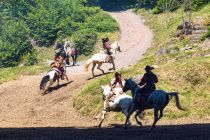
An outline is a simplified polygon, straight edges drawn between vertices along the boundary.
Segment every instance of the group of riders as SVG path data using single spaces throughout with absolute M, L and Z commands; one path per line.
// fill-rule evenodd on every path
M 152 72 L 153 67 L 147 66 L 145 68 L 145 73 L 138 84 L 138 85 L 142 88 L 138 89 L 142 91 L 137 91 L 137 99 L 136 97 L 134 102 L 141 102 L 143 108 L 146 104 L 147 98 L 149 97 L 150 93 L 152 93 L 156 88 L 155 83 L 159 82 L 158 81 L 158 77 Z M 65 70 L 65 69 L 62 64 L 65 61 L 66 64 L 69 64 L 69 61 L 68 56 L 66 52 L 66 48 L 61 43 L 57 42 L 55 46 L 55 49 L 54 62 L 50 64 L 51 69 L 55 70 L 58 72 L 61 79 L 64 79 L 63 74 L 64 76 Z M 117 87 L 122 89 L 124 80 L 121 74 L 117 72 L 116 72 L 110 84 L 112 91 L 106 98 L 105 101 L 105 108 L 103 108 L 107 111 L 110 111 L 109 103 L 110 99 L 116 96 L 114 92 L 113 93 L 113 89 Z M 108 36 L 107 38 L 102 38 L 103 49 L 106 54 L 111 55 L 110 48 L 111 50 L 111 48 Z M 119 95 L 124 94 L 126 94 L 122 91 L 120 91 Z M 141 95 L 138 95 L 138 93 L 141 93 Z
M 68 65 L 70 64 L 69 60 L 69 56 L 67 54 L 65 46 L 63 45 L 59 42 L 58 41 L 55 45 L 54 58 L 54 62 L 52 62 L 50 66 L 52 68 L 50 69 L 56 70 L 59 74 L 61 79 L 63 79 L 63 75 L 65 71 L 65 69 L 62 64 L 64 62 Z M 110 48 L 111 50 L 111 46 L 109 42 L 109 38 L 107 36 L 106 38 L 102 38 L 103 49 L 106 54 L 111 55 Z
M 143 109 L 146 105 L 146 102 L 150 94 L 151 93 L 156 90 L 156 86 L 154 85 L 158 82 L 158 78 L 152 71 L 153 67 L 149 66 L 146 66 L 145 69 L 145 73 L 138 84 L 141 88 L 138 89 L 141 91 L 136 91 L 136 98 L 132 98 L 136 100 L 131 101 L 135 104 L 138 102 L 140 102 Z M 106 98 L 105 101 L 105 105 L 104 110 L 108 112 L 109 110 L 110 112 L 110 108 L 109 104 L 110 100 L 112 97 L 116 98 L 116 96 L 120 96 L 120 95 L 125 94 L 122 90 L 119 93 L 119 95 L 114 94 L 116 93 L 112 90 L 117 87 L 123 89 L 124 83 L 124 79 L 120 73 L 116 72 L 113 79 L 112 80 L 110 84 L 112 91 Z

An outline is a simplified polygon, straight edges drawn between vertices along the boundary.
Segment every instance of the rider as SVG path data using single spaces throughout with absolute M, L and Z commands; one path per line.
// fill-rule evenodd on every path
M 69 63 L 66 53 L 64 46 L 60 43 L 58 41 L 55 46 L 55 55 L 54 60 L 60 59 L 61 56 L 63 60 L 66 60 L 66 62 L 69 66 Z
M 152 92 L 156 90 L 155 82 L 156 83 L 158 82 L 158 78 L 151 70 L 155 68 L 148 66 L 146 66 L 145 69 L 146 73 L 143 76 L 141 80 L 138 84 L 139 86 L 143 86 L 144 87 L 140 88 L 140 98 L 142 102 L 143 106 L 145 103 L 145 102 L 150 94 Z
M 120 87 L 118 88 L 123 88 L 122 77 L 120 73 L 116 72 L 115 74 L 115 78 L 111 81 L 110 85 L 112 89 L 111 93 L 106 97 L 105 102 L 105 109 L 106 111 L 110 111 L 109 100 L 110 102 L 111 97 L 115 95 L 114 91 L 113 93 L 113 88 Z M 119 94 L 123 94 L 123 91 L 120 91 Z
M 52 67 L 50 68 L 58 72 L 59 75 L 61 79 L 63 79 L 64 69 L 61 64 L 58 60 L 56 60 L 52 63 L 51 63 L 50 67 Z
M 106 50 L 107 54 L 110 55 L 111 55 L 110 49 L 111 49 L 110 43 L 109 42 L 109 38 L 107 37 L 105 38 L 103 38 L 102 41 L 103 45 L 103 49 Z

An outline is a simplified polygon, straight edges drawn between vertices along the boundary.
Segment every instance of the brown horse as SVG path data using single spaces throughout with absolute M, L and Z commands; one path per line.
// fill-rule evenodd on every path
M 76 47 L 72 47 L 70 41 L 66 41 L 64 45 L 64 49 L 66 53 L 67 57 L 67 61 L 69 61 L 69 57 L 71 56 L 73 60 L 73 66 L 75 66 L 77 62 L 78 49 L 77 51 Z

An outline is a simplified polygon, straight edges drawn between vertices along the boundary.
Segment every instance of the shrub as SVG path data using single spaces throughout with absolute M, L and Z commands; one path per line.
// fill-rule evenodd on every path
M 84 29 L 80 30 L 74 33 L 72 37 L 73 37 L 73 40 L 75 45 L 78 49 L 78 51 L 82 54 L 86 55 L 86 56 L 90 54 L 94 49 L 94 46 L 97 40 L 97 32 L 93 29 Z
M 104 13 L 99 13 L 86 19 L 85 29 L 86 28 L 93 28 L 98 32 L 112 32 L 118 30 L 118 26 L 116 22 L 114 22 L 114 20 L 108 15 Z
M 2 30 L 0 40 L 0 57 L 2 62 L 1 63 L 1 67 L 3 66 L 7 67 L 9 66 L 13 66 L 17 65 L 20 60 L 21 56 L 26 54 L 32 50 L 32 46 L 29 40 L 29 30 L 26 25 L 22 22 L 20 21 L 16 21 L 12 20 L 7 22 L 2 26 Z

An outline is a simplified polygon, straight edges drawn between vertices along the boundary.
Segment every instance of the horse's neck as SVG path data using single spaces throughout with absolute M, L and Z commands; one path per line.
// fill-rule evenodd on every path
M 137 90 L 139 90 L 139 86 L 137 84 L 137 82 L 136 84 L 133 80 L 131 83 L 131 92 L 133 97 L 135 95 Z
M 111 49 L 112 55 L 115 56 L 116 54 L 116 49 Z

